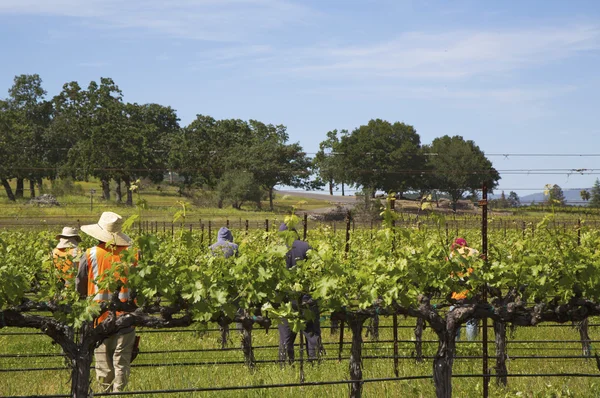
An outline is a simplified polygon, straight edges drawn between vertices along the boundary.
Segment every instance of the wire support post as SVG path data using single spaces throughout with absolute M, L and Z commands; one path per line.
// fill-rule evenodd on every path
M 482 210 L 482 223 L 481 227 L 482 239 L 482 254 L 484 262 L 484 268 L 487 268 L 488 260 L 488 189 L 487 182 L 484 182 L 482 188 L 482 200 L 479 202 Z M 483 383 L 483 398 L 489 398 L 489 379 L 490 381 L 488 365 L 488 320 L 486 316 L 482 320 L 483 331 L 482 329 L 482 363 Z M 487 303 L 487 283 L 485 283 L 483 287 L 482 298 L 482 303 Z

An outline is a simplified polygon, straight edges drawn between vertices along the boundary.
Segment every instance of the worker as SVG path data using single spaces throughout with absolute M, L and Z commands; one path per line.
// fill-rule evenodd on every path
M 78 247 L 81 240 L 77 228 L 69 227 L 64 227 L 61 233 L 55 236 L 58 243 L 52 252 L 53 260 L 55 266 L 61 274 L 61 279 L 67 282 L 73 278 L 73 262 L 77 263 L 79 260 L 79 255 L 80 251 Z
M 217 242 L 210 246 L 212 252 L 214 256 L 221 255 L 227 258 L 237 255 L 238 251 L 238 245 L 233 242 L 233 234 L 229 229 L 225 227 L 221 227 L 218 232 Z
M 308 304 L 310 312 L 313 312 L 313 320 L 306 321 L 306 327 L 302 333 L 306 337 L 308 357 L 310 361 L 316 359 L 321 346 L 321 340 L 320 317 L 318 305 L 314 302 L 309 294 L 301 294 L 301 299 L 300 304 L 304 305 Z M 287 358 L 291 364 L 294 360 L 294 345 L 297 333 L 293 332 L 290 327 L 287 319 L 282 319 L 282 323 L 278 325 L 279 333 L 279 360 L 282 365 Z M 298 239 L 295 239 L 286 255 L 286 265 L 288 269 L 295 267 L 298 261 L 306 260 L 308 251 L 312 249 L 308 243 Z M 284 222 L 279 227 L 280 232 L 289 230 Z M 297 300 L 292 300 L 292 305 L 294 309 L 299 309 Z M 292 228 L 292 232 L 297 235 L 296 231 Z
M 98 240 L 98 244 L 87 250 L 80 260 L 76 283 L 77 290 L 82 297 L 94 296 L 96 302 L 110 301 L 113 292 L 106 290 L 99 290 L 95 280 L 111 268 L 113 264 L 121 261 L 120 254 L 132 244 L 132 240 L 121 231 L 123 222 L 122 217 L 112 212 L 103 212 L 97 224 L 85 225 L 81 227 L 81 231 Z M 121 392 L 127 384 L 130 372 L 130 364 L 136 341 L 135 330 L 132 326 L 119 330 L 116 334 L 105 339 L 95 351 L 95 369 L 98 382 L 105 392 Z M 118 298 L 123 302 L 129 301 L 129 289 L 122 286 Z M 94 323 L 94 328 L 109 316 L 108 310 L 97 317 Z M 123 283 L 127 282 L 126 276 L 116 275 Z M 116 316 L 121 316 L 124 312 L 117 312 Z
M 455 255 L 459 255 L 466 259 L 469 258 L 476 258 L 480 253 L 475 249 L 469 247 L 466 240 L 463 238 L 458 238 L 451 244 L 451 252 L 449 258 L 453 258 Z M 478 320 L 474 318 L 471 318 L 466 321 L 466 335 L 468 340 L 472 341 L 476 339 L 478 334 Z M 460 292 L 453 292 L 451 298 L 458 302 L 464 303 L 469 300 L 470 293 L 469 290 L 464 290 Z M 457 277 L 462 281 L 467 277 L 472 274 L 474 270 L 472 267 L 468 267 L 465 272 L 457 273 Z M 459 340 L 461 335 L 461 331 L 460 327 L 457 331 L 456 339 Z M 452 306 L 448 309 L 451 311 L 456 307 Z

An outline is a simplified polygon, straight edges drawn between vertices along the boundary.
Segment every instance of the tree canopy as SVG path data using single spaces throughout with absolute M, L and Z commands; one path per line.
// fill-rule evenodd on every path
M 254 120 L 218 119 L 200 114 L 186 126 L 180 126 L 176 110 L 168 106 L 154 103 L 142 104 L 125 102 L 123 93 L 114 80 L 108 78 L 92 81 L 85 87 L 74 81 L 66 83 L 58 94 L 47 100 L 40 75 L 17 75 L 6 99 L 0 101 L 0 149 L 4 155 L 0 160 L 0 179 L 9 199 L 14 200 L 23 196 L 23 180 L 30 180 L 31 196 L 34 196 L 34 183 L 42 188 L 42 179 L 54 180 L 58 177 L 69 177 L 75 180 L 85 180 L 91 177 L 100 179 L 103 199 L 110 199 L 112 191 L 121 202 L 121 184 L 125 185 L 128 204 L 132 204 L 130 184 L 141 177 L 158 183 L 168 174 L 178 176 L 177 182 L 186 187 L 195 187 L 216 191 L 221 205 L 227 202 L 236 207 L 247 201 L 259 203 L 261 197 L 268 197 L 272 209 L 275 186 L 281 185 L 309 189 L 321 188 L 327 184 L 331 195 L 335 185 L 360 187 L 370 195 L 380 191 L 402 195 L 412 191 L 423 195 L 430 191 L 441 191 L 449 194 L 455 202 L 469 192 L 475 193 L 485 180 L 490 190 L 496 187 L 500 176 L 476 144 L 459 136 L 436 138 L 431 144 L 422 146 L 420 137 L 414 127 L 405 123 L 373 119 L 353 130 L 332 130 L 327 132 L 314 158 L 309 158 L 299 143 L 290 141 L 286 126 Z M 16 178 L 17 185 L 14 193 L 9 182 Z M 245 173 L 242 178 L 234 173 Z
M 460 136 L 446 136 L 434 139 L 431 145 L 425 146 L 426 150 L 432 154 L 427 157 L 428 172 L 431 176 L 431 182 L 437 189 L 450 195 L 455 208 L 456 202 L 468 192 L 474 192 L 482 188 L 483 183 L 487 183 L 487 187 L 490 192 L 497 186 L 500 176 L 492 164 L 485 156 L 484 152 L 471 140 L 465 140 Z
M 421 170 L 424 165 L 423 159 L 418 153 L 420 149 L 420 138 L 413 126 L 398 122 L 392 123 L 379 119 L 374 119 L 354 130 L 349 134 L 343 135 L 339 144 L 339 149 L 343 157 L 342 164 L 351 182 L 371 192 L 378 190 L 402 193 L 419 187 L 419 176 L 415 171 Z

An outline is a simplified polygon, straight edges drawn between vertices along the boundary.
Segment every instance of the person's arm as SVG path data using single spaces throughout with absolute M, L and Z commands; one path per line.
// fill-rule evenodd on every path
M 88 270 L 87 257 L 84 253 L 81 257 L 79 264 L 78 271 L 76 279 L 76 288 L 82 298 L 84 298 L 87 296 L 88 282 Z

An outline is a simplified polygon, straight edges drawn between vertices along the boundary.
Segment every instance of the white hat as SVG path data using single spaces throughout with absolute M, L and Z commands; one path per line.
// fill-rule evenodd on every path
M 103 212 L 97 224 L 94 224 L 81 226 L 81 231 L 101 241 L 119 246 L 129 246 L 132 244 L 132 240 L 125 234 L 121 232 L 123 221 L 121 216 L 112 212 Z
M 59 240 L 63 238 L 77 238 L 80 240 L 82 239 L 79 237 L 77 228 L 69 227 L 64 227 L 62 230 L 61 234 L 55 235 L 55 239 Z

